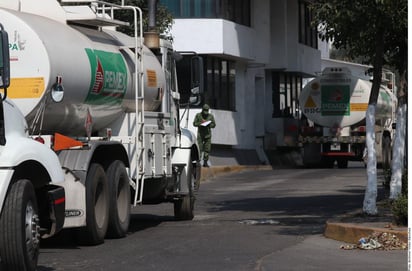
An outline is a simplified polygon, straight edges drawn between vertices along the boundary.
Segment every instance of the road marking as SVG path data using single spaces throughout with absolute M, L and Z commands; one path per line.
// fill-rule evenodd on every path
M 239 221 L 239 223 L 249 225 L 276 225 L 280 224 L 280 222 L 276 220 L 270 219 L 261 219 L 253 220 L 247 219 L 249 220 L 245 220 Z

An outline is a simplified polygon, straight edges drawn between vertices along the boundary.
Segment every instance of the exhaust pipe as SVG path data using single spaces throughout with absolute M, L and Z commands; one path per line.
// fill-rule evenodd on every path
M 148 31 L 144 33 L 144 43 L 148 48 L 152 49 L 156 49 L 160 47 L 159 33 L 158 33 L 156 25 L 156 21 L 157 1 L 159 0 L 148 0 Z

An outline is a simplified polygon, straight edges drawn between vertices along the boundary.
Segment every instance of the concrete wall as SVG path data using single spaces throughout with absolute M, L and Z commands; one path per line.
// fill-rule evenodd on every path
M 298 1 L 293 1 L 283 0 L 281 1 L 273 1 L 270 5 L 271 16 L 270 16 L 271 29 L 270 34 L 272 39 L 270 53 L 270 62 L 266 67 L 270 69 L 293 71 L 299 72 L 310 75 L 319 72 L 321 51 L 299 43 L 298 10 Z
M 256 34 L 254 29 L 236 24 L 232 22 L 220 19 L 176 19 L 172 29 L 172 33 L 176 50 L 181 51 L 194 51 L 200 54 L 217 54 L 236 57 L 240 57 L 247 61 L 255 58 L 254 53 L 253 42 Z

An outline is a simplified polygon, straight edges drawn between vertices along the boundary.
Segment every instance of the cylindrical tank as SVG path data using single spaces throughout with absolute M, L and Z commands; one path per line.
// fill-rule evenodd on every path
M 114 31 L 99 31 L 88 28 L 71 26 L 40 16 L 0 8 L 0 20 L 9 34 L 11 66 L 11 85 L 8 90 L 8 94 L 22 111 L 30 123 L 44 104 L 45 107 L 42 129 L 47 131 L 65 133 L 71 135 L 85 135 L 84 123 L 90 113 L 93 122 L 92 126 L 94 131 L 104 128 L 125 112 L 135 110 L 135 73 L 134 54 L 130 37 Z M 161 65 L 155 55 L 145 47 L 143 52 L 145 97 L 145 110 L 154 111 L 159 107 L 166 85 L 165 78 Z M 63 99 L 59 102 L 50 98 L 51 90 L 55 90 L 57 94 L 63 93 Z
M 317 77 L 308 83 L 303 89 L 300 95 L 299 100 L 303 113 L 308 119 L 321 126 L 326 127 L 341 128 L 356 124 L 365 118 L 369 100 L 372 83 L 352 76 L 349 70 L 345 68 L 326 68 L 321 76 Z M 391 118 L 395 99 L 396 99 L 390 89 L 382 86 L 379 93 L 378 102 L 376 106 L 376 120 Z

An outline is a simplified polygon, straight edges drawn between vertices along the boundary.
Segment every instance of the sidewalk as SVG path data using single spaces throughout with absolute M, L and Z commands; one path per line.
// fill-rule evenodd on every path
M 363 215 L 361 210 L 328 220 L 325 226 L 324 236 L 328 238 L 352 244 L 357 244 L 361 238 L 367 238 L 373 235 L 388 234 L 395 235 L 398 240 L 408 245 L 408 228 L 394 225 L 394 219 L 392 214 L 388 207 L 378 203 L 378 208 L 379 214 L 375 216 L 367 216 Z M 245 170 L 271 170 L 273 166 L 267 165 L 230 165 L 226 166 L 220 166 L 202 167 L 201 172 L 201 181 L 209 180 L 221 175 L 238 172 Z
M 399 241 L 397 246 L 402 246 L 401 242 L 408 245 L 408 228 L 405 226 L 399 226 L 394 223 L 395 219 L 389 207 L 385 206 L 383 202 L 378 202 L 378 214 L 375 216 L 367 216 L 363 214 L 361 210 L 351 213 L 346 214 L 343 216 L 328 220 L 326 223 L 324 236 L 328 238 L 353 244 L 359 244 L 360 238 L 368 238 L 372 236 L 376 237 L 379 236 L 386 236 L 386 242 L 390 241 L 393 243 Z M 387 249 L 391 249 L 390 246 L 395 244 L 389 244 Z

